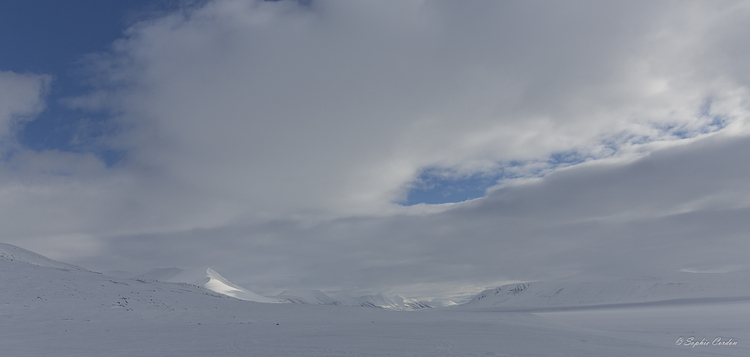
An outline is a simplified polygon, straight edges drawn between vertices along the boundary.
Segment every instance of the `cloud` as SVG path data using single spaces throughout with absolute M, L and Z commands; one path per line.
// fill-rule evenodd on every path
M 441 286 L 478 286 L 504 280 L 555 277 L 591 271 L 612 275 L 653 274 L 684 269 L 709 269 L 721 259 L 721 266 L 741 264 L 748 193 L 743 152 L 747 152 L 748 80 L 746 38 L 749 10 L 745 3 L 530 3 L 498 3 L 401 1 L 372 3 L 314 1 L 310 3 L 216 0 L 136 23 L 107 52 L 92 56 L 88 63 L 94 88 L 89 95 L 65 100 L 70 107 L 105 112 L 118 131 L 96 141 L 125 153 L 121 162 L 109 168 L 90 154 L 19 151 L 0 188 L 3 234 L 26 248 L 86 266 L 119 269 L 158 265 L 214 265 L 223 275 L 260 292 L 286 288 L 334 288 L 383 290 L 420 285 L 420 294 L 445 294 Z M 463 204 L 400 206 L 425 171 L 459 179 L 511 172 L 486 197 Z M 82 249 L 62 252 L 46 243 L 54 239 L 75 241 Z M 40 104 L 38 94 L 14 110 L 31 114 Z
M 133 26 L 110 54 L 92 61 L 103 89 L 74 103 L 102 106 L 118 114 L 123 127 L 132 129 L 112 144 L 128 152 L 128 164 L 196 192 L 238 203 L 237 217 L 245 213 L 275 217 L 314 211 L 327 215 L 393 213 L 423 169 L 438 168 L 466 175 L 496 171 L 509 161 L 540 161 L 557 152 L 574 152 L 593 159 L 611 156 L 654 141 L 668 141 L 713 132 L 733 123 L 744 133 L 746 83 L 712 65 L 718 60 L 703 52 L 716 41 L 722 19 L 745 9 L 739 6 L 707 7 L 699 3 L 677 7 L 664 3 L 637 6 L 589 3 L 569 4 L 454 4 L 439 2 L 390 2 L 372 5 L 319 0 L 305 7 L 293 2 L 253 2 L 224 0 Z
M 12 139 L 11 135 L 16 129 L 21 122 L 31 119 L 45 108 L 44 97 L 52 77 L 43 75 L 27 74 L 22 74 L 0 71 L 0 140 L 5 141 Z

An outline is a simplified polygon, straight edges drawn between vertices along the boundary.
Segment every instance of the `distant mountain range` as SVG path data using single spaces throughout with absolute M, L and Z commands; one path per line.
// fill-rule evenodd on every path
M 742 345 L 725 348 L 711 347 L 693 349 L 673 345 L 682 336 L 703 336 L 701 328 L 737 339 L 747 334 L 748 303 L 693 305 L 675 309 L 675 303 L 665 304 L 668 315 L 651 316 L 663 309 L 616 309 L 596 315 L 559 314 L 483 313 L 512 306 L 550 306 L 600 304 L 612 301 L 639 301 L 643 299 L 662 300 L 666 297 L 707 296 L 715 302 L 724 297 L 737 297 L 743 288 L 722 289 L 719 283 L 705 287 L 699 284 L 666 289 L 656 279 L 647 287 L 640 278 L 627 283 L 566 283 L 561 286 L 549 283 L 516 284 L 486 291 L 464 306 L 422 310 L 414 313 L 387 311 L 422 309 L 421 303 L 412 300 L 374 295 L 357 298 L 311 290 L 287 291 L 275 297 L 260 297 L 228 281 L 209 268 L 189 270 L 171 268 L 152 271 L 135 279 L 93 272 L 80 267 L 55 261 L 14 246 L 0 243 L 0 344 L 3 356 L 322 356 L 499 356 L 669 356 L 704 355 L 715 350 L 726 356 L 747 356 L 748 349 Z M 656 320 L 665 316 L 677 320 L 664 325 Z M 284 304 L 244 301 L 239 299 L 253 299 L 270 302 L 288 301 Z
M 371 307 L 402 311 L 411 311 L 423 309 L 432 308 L 428 303 L 408 298 L 397 296 L 391 299 L 380 294 L 376 295 L 367 295 L 359 297 L 352 297 L 341 293 L 336 294 L 332 297 L 318 290 L 289 290 L 281 293 L 275 297 L 285 299 L 293 303 L 302 304 L 313 304 L 343 306 L 350 306 Z
M 197 269 L 164 268 L 156 269 L 130 278 L 137 280 L 148 280 L 191 284 L 203 287 L 215 292 L 234 297 L 243 300 L 268 303 L 286 303 L 320 305 L 369 307 L 403 311 L 410 311 L 428 308 L 433 308 L 427 303 L 399 296 L 391 299 L 380 294 L 376 295 L 367 295 L 359 297 L 352 297 L 342 293 L 336 294 L 332 297 L 318 290 L 289 290 L 273 297 L 265 297 L 248 290 L 226 279 L 213 269 L 205 267 Z
M 212 291 L 237 298 L 243 300 L 268 303 L 286 303 L 320 305 L 347 306 L 353 306 L 379 308 L 402 311 L 410 311 L 428 308 L 433 308 L 428 303 L 398 296 L 391 298 L 386 297 L 381 294 L 352 297 L 342 293 L 336 294 L 332 297 L 318 290 L 289 290 L 273 297 L 265 297 L 248 290 L 226 279 L 213 269 L 205 267 L 197 269 L 163 268 L 155 269 L 143 274 L 132 276 L 131 279 L 140 280 L 148 280 L 191 284 L 206 288 Z
M 465 303 L 451 308 L 502 311 L 524 311 L 591 308 L 621 305 L 628 305 L 711 301 L 715 302 L 743 300 L 750 300 L 750 275 L 747 270 L 723 273 L 678 273 L 662 278 L 646 277 L 606 280 L 577 280 L 550 282 L 530 282 L 505 285 L 483 291 Z M 266 303 L 282 303 L 341 306 L 355 306 L 404 311 L 410 311 L 434 308 L 426 302 L 399 296 L 391 298 L 379 294 L 354 297 L 341 293 L 327 293 L 317 290 L 288 290 L 271 297 L 261 296 L 230 281 L 211 268 L 196 269 L 167 268 L 154 270 L 119 281 L 157 282 L 191 284 L 198 287 L 203 291 L 225 295 L 242 300 Z M 69 271 L 78 271 L 88 274 L 92 272 L 77 266 L 56 261 L 12 245 L 0 243 L 0 260 L 9 263 L 23 263 Z

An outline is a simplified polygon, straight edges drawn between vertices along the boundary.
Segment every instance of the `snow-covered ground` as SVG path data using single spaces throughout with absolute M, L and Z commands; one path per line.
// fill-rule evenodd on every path
M 554 312 L 510 312 L 490 306 L 465 306 L 405 312 L 361 307 L 308 304 L 274 304 L 240 300 L 191 284 L 116 278 L 47 259 L 8 245 L 0 245 L 0 356 L 5 356 L 707 356 L 750 356 L 750 301 L 722 299 L 721 289 L 710 298 L 675 300 L 651 304 L 624 304 L 584 309 L 560 309 Z M 708 340 L 708 345 L 685 346 L 689 337 Z M 710 345 L 717 338 L 732 342 L 726 346 Z

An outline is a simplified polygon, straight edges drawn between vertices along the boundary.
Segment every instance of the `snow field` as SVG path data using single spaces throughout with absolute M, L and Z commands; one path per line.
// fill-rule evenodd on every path
M 746 301 L 724 302 L 709 299 L 680 304 L 622 306 L 614 308 L 575 309 L 559 312 L 523 313 L 461 307 L 432 309 L 406 312 L 383 309 L 343 306 L 262 303 L 239 300 L 194 285 L 118 278 L 66 266 L 27 264 L 17 257 L 13 259 L 0 258 L 0 348 L 3 356 L 365 356 L 717 356 L 750 356 L 750 303 Z M 732 338 L 739 343 L 733 346 L 677 346 L 678 337 Z

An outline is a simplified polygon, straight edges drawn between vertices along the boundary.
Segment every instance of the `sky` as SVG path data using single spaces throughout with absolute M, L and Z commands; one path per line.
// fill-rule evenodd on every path
M 659 276 L 680 272 L 722 272 L 748 269 L 750 188 L 750 129 L 748 125 L 750 78 L 750 3 L 739 1 L 558 2 L 516 1 L 254 1 L 250 0 L 160 1 L 29 1 L 0 3 L 0 240 L 97 271 L 120 270 L 139 272 L 153 268 L 210 266 L 230 280 L 266 296 L 290 289 L 396 294 L 420 298 L 449 298 L 512 281 Z

